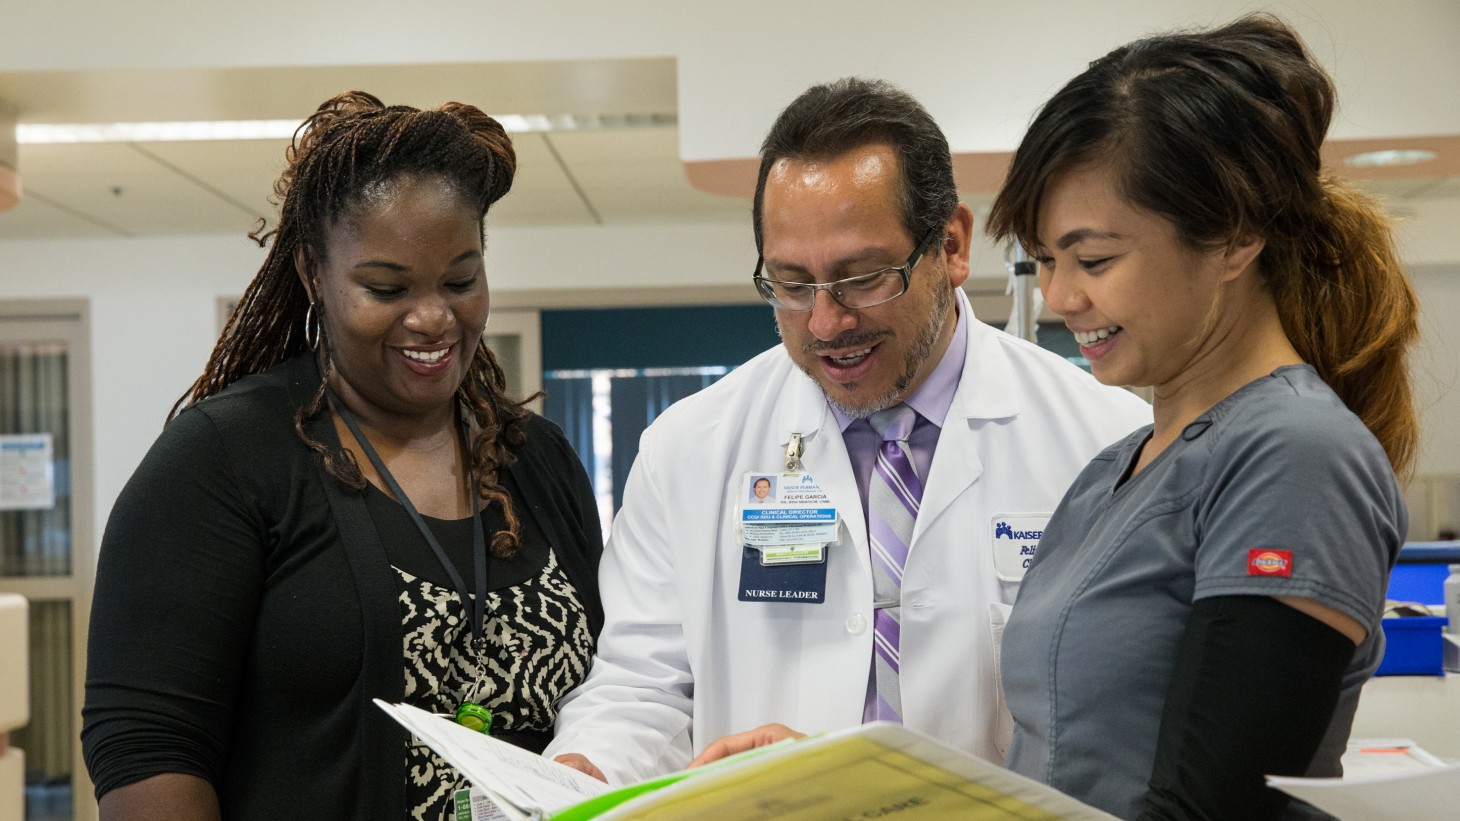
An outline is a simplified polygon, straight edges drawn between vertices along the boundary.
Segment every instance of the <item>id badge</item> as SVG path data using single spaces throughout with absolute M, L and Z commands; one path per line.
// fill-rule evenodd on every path
M 742 544 L 742 559 L 738 599 L 742 601 L 821 603 L 825 599 L 827 546 L 838 539 L 839 518 L 836 508 L 811 475 L 796 470 L 786 472 L 746 473 L 738 486 L 739 531 Z
M 509 817 L 488 797 L 479 788 L 458 789 L 453 793 L 454 821 L 509 821 Z
M 791 473 L 745 473 L 740 484 L 739 523 L 742 544 L 761 547 L 823 545 L 837 541 L 839 520 L 836 508 L 811 475 L 800 471 Z

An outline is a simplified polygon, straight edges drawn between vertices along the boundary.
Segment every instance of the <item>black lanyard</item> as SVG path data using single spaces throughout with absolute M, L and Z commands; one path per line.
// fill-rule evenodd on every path
M 464 610 L 472 598 L 457 569 L 421 516 L 381 459 L 350 413 L 331 390 L 328 394 L 332 404 L 393 494 L 409 514 L 420 532 L 432 549 L 458 591 Z M 486 571 L 487 559 L 484 530 L 479 511 L 466 423 L 462 420 L 461 427 L 466 486 L 472 509 L 473 553 L 476 589 L 476 594 L 468 623 L 473 651 L 480 653 L 485 648 L 484 619 L 487 575 Z

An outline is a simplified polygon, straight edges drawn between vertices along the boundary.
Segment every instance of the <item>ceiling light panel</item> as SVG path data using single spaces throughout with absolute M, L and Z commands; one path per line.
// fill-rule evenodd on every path
M 225 120 L 221 121 L 191 121 L 94 124 L 20 124 L 16 126 L 16 141 L 23 144 L 56 144 L 241 140 L 290 139 L 302 123 L 296 120 Z M 508 132 L 518 133 L 648 128 L 676 125 L 676 114 L 652 113 L 648 114 L 601 114 L 585 115 L 507 114 L 496 116 Z
M 300 122 L 296 120 L 229 120 L 225 121 L 196 121 L 89 124 L 21 124 L 16 127 L 17 141 L 22 144 L 49 144 L 239 140 L 275 139 L 292 137 Z

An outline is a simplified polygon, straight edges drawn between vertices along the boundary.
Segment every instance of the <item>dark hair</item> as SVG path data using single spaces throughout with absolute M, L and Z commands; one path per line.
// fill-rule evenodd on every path
M 453 187 L 484 219 L 489 207 L 510 189 L 517 162 L 509 136 L 498 122 L 473 106 L 452 102 L 433 110 L 387 105 L 368 93 L 353 90 L 328 99 L 301 125 L 286 153 L 287 167 L 273 187 L 280 217 L 274 230 L 249 234 L 262 245 L 273 242 L 262 266 L 229 317 L 202 375 L 171 409 L 169 421 L 183 408 L 218 393 L 240 378 L 269 369 L 288 358 L 308 351 L 304 329 L 310 297 L 299 278 L 294 253 L 300 249 L 311 267 L 325 258 L 324 233 L 380 186 L 402 178 L 438 179 Z M 517 461 L 512 451 L 525 441 L 521 426 L 527 415 L 522 403 L 506 397 L 504 373 L 483 339 L 478 345 L 465 380 L 457 389 L 457 401 L 477 422 L 471 457 L 481 499 L 501 505 L 508 528 L 492 537 L 493 555 L 509 555 L 518 544 L 518 521 L 500 474 Z M 365 488 L 365 478 L 347 453 L 343 459 L 306 433 L 305 422 L 326 409 L 325 386 L 330 374 L 329 340 L 321 334 L 319 351 L 325 371 L 320 391 L 295 417 L 296 434 L 320 457 L 329 473 L 352 488 Z
M 1188 248 L 1214 251 L 1255 235 L 1266 240 L 1257 267 L 1272 293 L 1285 333 L 1297 351 L 1377 437 L 1398 474 L 1410 467 L 1419 434 L 1406 360 L 1417 333 L 1417 299 L 1399 265 L 1389 220 L 1374 201 L 1323 170 L 1320 152 L 1336 103 L 1333 83 L 1289 26 L 1268 14 L 1254 14 L 1213 30 L 1166 34 L 1136 41 L 1095 61 L 1042 107 L 1021 143 L 988 219 L 987 232 L 999 240 L 1015 237 L 1029 248 L 1038 248 L 1037 221 L 1046 189 L 1056 178 L 1088 163 L 1098 163 L 1112 174 L 1125 201 L 1169 219 Z
M 833 158 L 871 143 L 887 143 L 897 155 L 902 173 L 901 213 L 904 226 L 914 241 L 946 223 L 959 203 L 948 144 L 944 134 L 921 104 L 909 94 L 886 82 L 852 77 L 813 87 L 802 93 L 779 114 L 762 144 L 759 174 L 753 202 L 753 222 L 757 249 L 762 248 L 762 213 L 765 185 L 770 169 L 780 159 L 816 160 Z

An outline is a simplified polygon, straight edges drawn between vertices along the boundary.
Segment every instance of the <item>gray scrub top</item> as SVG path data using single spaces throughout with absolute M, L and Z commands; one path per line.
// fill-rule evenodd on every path
M 1004 632 L 1001 661 L 1004 691 L 1015 725 L 1007 766 L 1120 817 L 1133 818 L 1141 811 L 1153 765 L 1163 704 L 1191 604 L 1199 598 L 1230 595 L 1298 596 L 1313 599 L 1357 619 L 1369 632 L 1346 673 L 1338 709 L 1309 774 L 1336 776 L 1361 686 L 1378 665 L 1384 644 L 1380 625 L 1389 572 L 1407 531 L 1407 515 L 1400 488 L 1381 445 L 1309 366 L 1286 366 L 1237 390 L 1188 426 L 1179 438 L 1139 473 L 1120 483 L 1152 429 L 1142 428 L 1097 456 L 1071 486 L 1044 534 Z

